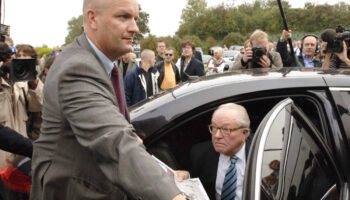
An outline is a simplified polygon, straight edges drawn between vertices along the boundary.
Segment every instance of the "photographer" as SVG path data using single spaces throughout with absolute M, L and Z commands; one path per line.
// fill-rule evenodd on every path
M 321 47 L 321 51 L 324 57 L 324 61 L 322 67 L 323 69 L 336 68 L 350 67 L 350 60 L 348 56 L 348 48 L 345 41 L 343 41 L 343 51 L 339 53 L 337 52 L 332 53 L 330 52 L 326 52 L 327 44 L 327 42 L 322 42 Z M 340 60 L 340 64 L 339 62 Z
M 322 66 L 322 62 L 315 57 L 316 53 L 318 49 L 318 37 L 315 35 L 306 35 L 302 38 L 301 43 L 300 54 L 297 58 L 297 61 L 294 60 L 293 57 L 289 51 L 288 53 L 287 44 L 287 39 L 292 37 L 292 33 L 290 29 L 290 31 L 283 30 L 280 40 L 278 41 L 276 51 L 280 53 L 283 63 L 284 66 L 289 67 L 299 66 L 309 68 L 317 67 L 321 67 Z
M 349 50 L 350 42 L 350 29 L 346 29 L 346 28 L 340 25 L 338 25 L 338 26 L 335 30 L 331 29 L 326 29 L 322 32 L 321 37 L 323 41 L 322 45 L 321 46 L 321 51 L 324 57 L 324 63 L 321 67 L 325 69 L 332 68 L 343 68 L 350 67 L 350 48 Z
M 250 41 L 251 48 L 249 47 L 245 49 L 245 53 L 243 54 L 239 54 L 235 60 L 233 67 L 229 70 L 231 71 L 235 69 L 259 68 L 278 68 L 283 67 L 282 61 L 280 56 L 279 53 L 268 51 L 269 47 L 268 46 L 269 41 L 268 40 L 268 34 L 259 29 L 255 31 L 254 31 L 250 37 L 249 41 Z
M 2 61 L 0 62 L 2 74 L 0 80 L 0 123 L 16 131 L 26 137 L 28 137 L 27 132 L 27 128 L 28 112 L 40 112 L 42 105 L 43 85 L 41 81 L 37 78 L 31 81 L 12 82 L 14 75 L 9 72 L 8 67 L 11 62 L 11 56 L 9 52 L 11 52 L 8 45 L 4 43 L 0 42 L 0 58 Z M 7 161 L 12 161 L 15 155 L 10 155 L 0 150 L 0 167 L 6 166 Z M 26 47 L 30 45 L 21 45 L 17 50 L 16 56 L 22 58 L 27 57 L 31 57 L 27 52 Z M 31 49 L 35 51 L 32 47 L 28 49 Z

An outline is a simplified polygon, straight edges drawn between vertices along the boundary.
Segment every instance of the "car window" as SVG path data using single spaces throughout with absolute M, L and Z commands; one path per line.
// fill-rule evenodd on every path
M 338 198 L 337 190 L 330 190 L 336 185 L 335 176 L 332 172 L 335 173 L 332 169 L 320 164 L 320 159 L 326 159 L 320 155 L 320 150 L 313 139 L 309 136 L 312 134 L 299 119 L 290 116 L 291 111 L 287 108 L 281 110 L 274 119 L 268 131 L 264 147 L 261 170 L 261 185 L 262 189 L 261 194 L 263 196 L 267 195 L 274 199 L 320 199 L 326 195 L 329 190 L 333 191 L 332 195 Z
M 343 123 L 345 133 L 346 133 L 348 140 L 350 140 L 350 123 L 348 123 L 350 120 L 350 88 L 331 88 L 332 94 L 337 106 L 337 110 L 340 117 Z

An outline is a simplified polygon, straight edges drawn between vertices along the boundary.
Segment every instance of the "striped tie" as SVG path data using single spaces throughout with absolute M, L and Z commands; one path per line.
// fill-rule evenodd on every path
M 238 158 L 236 156 L 232 156 L 230 159 L 231 163 L 227 171 L 225 176 L 222 190 L 221 195 L 221 200 L 234 200 L 236 193 L 237 176 L 236 163 Z

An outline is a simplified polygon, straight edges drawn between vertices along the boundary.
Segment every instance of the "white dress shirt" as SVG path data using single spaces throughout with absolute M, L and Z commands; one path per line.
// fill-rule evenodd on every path
M 244 144 L 240 150 L 235 154 L 238 158 L 236 165 L 237 175 L 237 184 L 236 195 L 235 200 L 241 200 L 242 198 L 243 184 L 246 165 L 246 161 L 245 144 Z M 219 200 L 221 199 L 221 193 L 225 176 L 228 169 L 231 163 L 230 161 L 230 157 L 226 156 L 227 155 L 220 154 L 217 172 L 216 183 L 215 192 L 216 190 L 216 199 Z

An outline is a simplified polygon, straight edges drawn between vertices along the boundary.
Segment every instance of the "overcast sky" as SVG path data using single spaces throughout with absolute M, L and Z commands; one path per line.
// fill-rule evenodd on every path
M 67 22 L 74 17 L 77 17 L 82 14 L 82 4 L 83 0 L 2 0 L 3 4 L 1 14 L 2 12 L 1 22 L 11 26 L 11 36 L 14 40 L 15 44 L 23 43 L 30 44 L 34 46 L 40 46 L 45 44 L 51 47 L 63 44 L 67 33 Z M 138 0 L 142 10 L 146 12 L 150 15 L 149 20 L 149 26 L 152 34 L 159 36 L 163 36 L 174 35 L 174 34 L 178 28 L 182 9 L 185 7 L 187 0 Z M 324 4 L 327 0 L 290 0 L 292 7 L 303 7 L 305 2 L 313 2 L 319 4 Z M 214 6 L 224 2 L 232 2 L 232 0 L 207 0 L 209 6 Z M 249 0 L 234 0 L 235 4 L 239 3 L 250 2 Z M 333 0 L 328 4 L 332 4 L 342 1 L 340 0 Z

